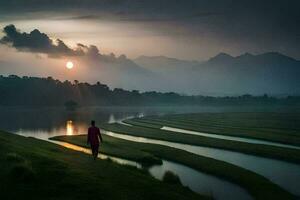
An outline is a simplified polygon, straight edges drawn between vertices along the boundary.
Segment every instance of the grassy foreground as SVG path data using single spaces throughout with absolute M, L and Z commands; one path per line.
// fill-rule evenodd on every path
M 99 148 L 99 152 L 102 153 L 112 156 L 114 156 L 130 160 L 135 161 L 142 164 L 143 166 L 148 167 L 157 164 L 162 164 L 162 160 L 158 157 L 152 154 L 142 150 L 139 148 L 133 148 L 133 145 L 125 140 L 122 140 L 118 139 L 105 135 L 101 134 L 105 142 L 101 144 L 101 148 Z M 82 135 L 78 136 L 56 136 L 48 139 L 53 140 L 67 142 L 78 145 L 84 147 L 89 148 L 91 147 L 87 145 L 86 139 L 86 135 Z
M 300 146 L 300 113 L 194 113 L 192 114 L 183 114 L 147 117 L 130 120 L 126 120 L 127 123 L 154 128 L 160 128 L 163 126 L 168 126 L 195 131 L 241 137 L 265 140 L 270 141 Z
M 169 184 L 156 180 L 143 171 L 130 167 L 121 166 L 112 162 L 104 160 L 99 160 L 93 161 L 91 156 L 78 152 L 44 141 L 39 140 L 32 138 L 28 138 L 0 131 L 0 199 L 66 199 L 80 199 L 84 200 L 91 199 L 114 199 L 118 200 L 155 199 L 204 199 L 208 198 L 192 192 L 188 189 L 176 184 Z
M 141 143 L 123 140 L 111 137 L 112 136 L 103 135 L 104 142 L 101 147 L 103 152 L 109 154 L 109 151 L 106 151 L 106 145 L 114 146 L 116 148 L 123 148 L 124 145 L 139 152 L 145 152 L 154 156 L 186 165 L 199 171 L 208 173 L 225 179 L 242 186 L 256 199 L 293 199 L 292 195 L 273 183 L 267 179 L 255 173 L 237 166 L 221 161 L 190 153 L 185 151 L 164 146 L 160 145 Z M 53 139 L 66 142 L 85 147 L 87 147 L 86 142 L 86 135 L 81 135 L 79 136 L 58 136 L 51 139 Z M 120 150 L 118 155 L 116 156 L 120 157 L 127 158 L 128 154 L 123 154 Z
M 151 128 L 139 126 L 128 126 L 116 123 L 111 124 L 101 124 L 101 127 L 106 130 L 130 135 L 143 137 L 161 140 L 200 146 L 212 147 L 216 148 L 229 150 L 255 155 L 266 157 L 279 159 L 287 161 L 296 163 L 300 163 L 300 150 L 273 146 L 261 144 L 254 144 L 242 142 L 226 140 L 206 137 L 204 136 L 192 135 Z

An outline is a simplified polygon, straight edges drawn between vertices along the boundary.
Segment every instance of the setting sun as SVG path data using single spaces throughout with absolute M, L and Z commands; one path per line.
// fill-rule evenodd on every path
M 69 60 L 66 64 L 66 66 L 68 69 L 72 69 L 74 66 L 74 64 L 70 61 Z

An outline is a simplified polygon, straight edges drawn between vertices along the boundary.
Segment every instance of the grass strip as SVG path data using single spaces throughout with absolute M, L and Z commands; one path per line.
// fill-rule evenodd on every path
M 114 132 L 119 133 L 148 138 L 173 142 L 193 145 L 210 147 L 240 152 L 248 154 L 255 155 L 283 160 L 295 163 L 300 163 L 300 150 L 280 147 L 268 145 L 260 144 L 254 144 L 242 142 L 226 140 L 214 138 L 205 137 L 205 136 L 192 135 L 163 130 L 143 127 L 137 126 L 128 126 L 115 123 L 111 124 L 101 124 L 101 128 Z
M 125 122 L 130 124 L 135 122 L 139 122 L 140 127 L 149 123 L 155 126 L 170 126 L 175 128 L 179 128 L 189 130 L 208 133 L 233 136 L 248 138 L 257 139 L 275 142 L 286 144 L 292 144 L 290 145 L 300 146 L 300 134 L 295 133 L 295 131 L 291 132 L 292 131 L 283 130 L 279 132 L 278 130 L 276 131 L 265 130 L 265 127 L 253 129 L 251 128 L 247 128 L 242 125 L 234 125 L 237 127 L 216 126 L 213 124 L 208 123 L 204 124 L 199 124 L 181 121 L 177 120 L 172 120 L 158 117 L 156 118 L 153 117 L 149 118 L 139 118 L 127 120 Z
M 146 152 L 152 154 L 157 157 L 186 165 L 199 171 L 214 175 L 242 186 L 256 199 L 293 199 L 294 197 L 289 193 L 270 181 L 264 177 L 257 174 L 253 172 L 229 163 L 206 157 L 190 153 L 186 151 L 164 146 L 160 145 L 141 143 L 129 141 L 124 140 L 116 138 L 111 138 L 110 136 L 104 135 L 104 139 L 103 148 L 107 140 L 108 141 L 117 143 L 116 148 L 118 148 L 118 145 L 126 145 L 131 148 Z M 55 137 L 55 140 L 59 140 L 81 146 L 86 147 L 85 138 L 87 136 L 61 136 Z M 124 157 L 124 155 L 119 155 L 120 157 Z
M 49 200 L 59 200 L 74 199 L 78 200 L 95 199 L 125 200 L 156 199 L 183 199 L 187 200 L 192 199 L 207 199 L 208 197 L 194 193 L 188 189 L 177 184 L 169 184 L 156 180 L 144 171 L 132 167 L 122 166 L 112 162 L 104 160 L 98 160 L 94 161 L 91 156 L 62 147 L 58 145 L 32 138 L 28 138 L 10 133 L 0 131 L 0 199 L 29 199 L 38 200 L 42 199 Z

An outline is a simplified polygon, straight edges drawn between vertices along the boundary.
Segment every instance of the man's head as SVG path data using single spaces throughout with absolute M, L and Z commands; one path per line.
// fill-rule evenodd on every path
M 93 119 L 91 122 L 92 127 L 93 126 L 95 126 L 95 121 Z

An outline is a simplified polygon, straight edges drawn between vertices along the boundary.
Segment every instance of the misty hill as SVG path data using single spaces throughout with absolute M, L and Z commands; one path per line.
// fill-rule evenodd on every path
M 89 81 L 95 82 L 101 79 L 101 82 L 108 83 L 110 86 L 115 88 L 118 87 L 134 89 L 139 89 L 144 88 L 150 85 L 153 81 L 157 79 L 156 75 L 152 72 L 139 66 L 131 60 L 125 57 L 121 58 L 115 58 L 107 61 L 99 58 L 97 62 L 92 61 L 90 64 L 92 66 L 93 64 L 93 74 L 85 75 L 90 77 Z
M 74 74 L 72 77 L 65 77 L 67 73 L 58 73 L 60 71 L 60 65 L 55 67 L 43 64 L 18 62 L 12 59 L 0 61 L 1 74 L 8 75 L 8 74 L 29 75 L 28 68 L 35 68 L 30 73 L 31 76 L 52 76 L 61 80 L 69 79 L 75 80 L 93 82 L 101 81 L 112 88 L 122 88 L 128 90 L 167 92 L 171 91 L 182 94 L 193 95 L 222 96 L 236 96 L 245 94 L 258 95 L 268 94 L 275 96 L 300 95 L 300 61 L 278 53 L 269 53 L 254 55 L 248 53 L 235 57 L 225 53 L 221 53 L 203 62 L 183 60 L 161 56 L 150 57 L 142 56 L 134 60 L 129 59 L 124 56 L 117 57 L 113 55 L 94 54 L 83 57 L 78 69 L 87 68 Z
M 142 67 L 150 71 L 156 72 L 157 73 L 166 72 L 164 73 L 169 73 L 173 71 L 184 71 L 188 69 L 191 69 L 192 67 L 201 64 L 197 61 L 193 61 L 183 60 L 172 58 L 164 56 L 141 56 L 133 60 L 136 63 Z
M 275 95 L 284 94 L 300 94 L 300 83 L 299 79 L 300 73 L 300 62 L 287 56 L 277 53 L 270 52 L 272 53 L 268 53 L 257 55 L 253 55 L 248 53 L 235 57 L 222 53 L 210 59 L 206 62 L 194 68 L 193 74 L 197 74 L 194 80 L 206 85 L 208 90 L 215 91 L 216 93 L 220 92 L 242 94 L 240 93 L 261 94 L 266 93 Z
M 235 57 L 225 53 L 221 53 L 209 59 L 206 63 L 206 64 L 217 65 L 233 65 L 237 64 L 242 65 L 257 65 L 261 66 L 264 65 L 269 67 L 270 68 L 284 64 L 294 64 L 298 62 L 299 65 L 299 61 L 295 59 L 276 52 L 269 52 L 267 53 L 255 55 L 248 53 L 243 54 L 239 56 Z
M 199 94 L 219 96 L 230 95 L 238 95 L 247 93 L 256 95 L 260 95 L 266 93 L 274 95 L 300 94 L 300 61 L 294 59 L 276 52 L 272 52 L 257 55 L 253 55 L 248 53 L 234 57 L 225 53 L 221 53 L 204 62 L 200 63 L 192 61 L 185 61 L 163 57 L 140 57 L 134 61 L 146 69 L 155 69 L 152 71 L 159 71 L 168 81 L 169 90 L 174 91 L 195 94 Z M 161 67 L 164 70 L 156 70 Z

